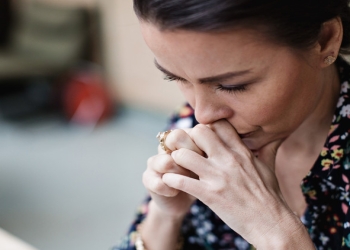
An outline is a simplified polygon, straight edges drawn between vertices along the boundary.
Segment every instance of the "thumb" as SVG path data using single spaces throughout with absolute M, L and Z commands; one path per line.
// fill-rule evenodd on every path
M 271 142 L 263 147 L 258 151 L 258 159 L 268 166 L 269 166 L 272 171 L 276 170 L 275 169 L 275 163 L 277 151 L 279 147 L 283 141 L 283 139 L 279 139 L 281 140 L 278 140 Z

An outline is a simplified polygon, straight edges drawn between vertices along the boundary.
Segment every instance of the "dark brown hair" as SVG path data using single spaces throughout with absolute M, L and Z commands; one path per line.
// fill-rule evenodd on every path
M 164 30 L 182 29 L 203 32 L 217 32 L 229 30 L 242 27 L 260 30 L 275 42 L 299 49 L 306 49 L 311 47 L 317 40 L 323 23 L 335 17 L 340 17 L 342 21 L 344 31 L 343 40 L 341 46 L 341 52 L 346 53 L 350 52 L 350 17 L 349 0 L 249 0 L 134 0 L 134 9 L 138 17 L 142 20 L 154 23 Z

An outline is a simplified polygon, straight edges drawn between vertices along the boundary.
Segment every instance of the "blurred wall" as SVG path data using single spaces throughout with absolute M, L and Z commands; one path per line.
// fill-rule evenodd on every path
M 103 15 L 104 31 L 104 42 L 103 47 L 105 54 L 105 60 L 110 82 L 113 83 L 111 89 L 115 97 L 119 97 L 126 103 L 148 109 L 152 109 L 164 112 L 170 112 L 177 106 L 184 102 L 184 99 L 176 87 L 174 83 L 167 82 L 162 79 L 162 75 L 155 67 L 153 63 L 153 56 L 145 44 L 141 36 L 136 16 L 134 14 L 132 6 L 132 0 L 102 0 L 100 3 Z
M 83 6 L 92 7 L 96 6 L 96 4 L 98 0 L 13 0 L 13 2 L 40 2 L 54 4 L 58 5 L 71 6 Z M 103 1 L 105 0 L 101 0 Z
M 104 65 L 107 74 L 110 91 L 115 99 L 127 104 L 145 109 L 169 113 L 185 101 L 181 94 L 177 89 L 174 83 L 169 83 L 163 80 L 162 74 L 156 69 L 153 63 L 153 56 L 145 44 L 141 36 L 137 19 L 133 11 L 132 4 L 132 0 L 15 0 L 15 2 L 31 2 L 35 1 L 66 6 L 73 6 L 98 7 L 101 15 L 102 32 L 101 43 Z

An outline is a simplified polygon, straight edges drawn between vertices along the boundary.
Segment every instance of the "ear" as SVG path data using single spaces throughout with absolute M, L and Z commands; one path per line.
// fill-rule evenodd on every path
M 333 63 L 338 56 L 343 37 L 343 28 L 342 23 L 340 17 L 336 17 L 324 23 L 323 23 L 320 34 L 317 44 L 317 48 L 319 56 L 320 62 L 321 67 L 326 67 Z

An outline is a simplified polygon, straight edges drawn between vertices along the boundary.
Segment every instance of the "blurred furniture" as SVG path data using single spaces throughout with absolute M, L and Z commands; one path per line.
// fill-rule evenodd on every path
M 5 231 L 0 228 L 0 249 L 5 250 L 36 250 L 36 249 L 19 239 Z
M 93 32 L 97 22 L 95 14 L 96 9 L 84 7 L 59 5 L 35 0 L 11 0 L 9 7 L 13 12 L 10 16 L 12 21 L 10 28 L 10 35 L 5 47 L 0 47 L 0 117 L 15 119 L 53 111 L 60 107 L 60 99 L 59 94 L 63 77 L 83 62 L 95 59 L 93 55 L 98 49 L 94 47 L 94 42 L 98 34 Z
M 87 35 L 88 37 L 87 13 L 85 9 L 77 8 L 60 7 L 29 1 L 26 3 L 19 4 L 19 9 L 14 12 L 14 23 L 10 41 L 5 49 L 0 50 L 0 84 L 8 79 L 33 77 L 42 76 L 50 76 L 59 74 L 70 68 L 83 58 L 87 50 Z
M 12 15 L 11 0 L 1 0 L 0 3 L 0 46 L 2 46 L 6 45 L 9 36 L 9 32 L 11 28 L 12 20 Z

